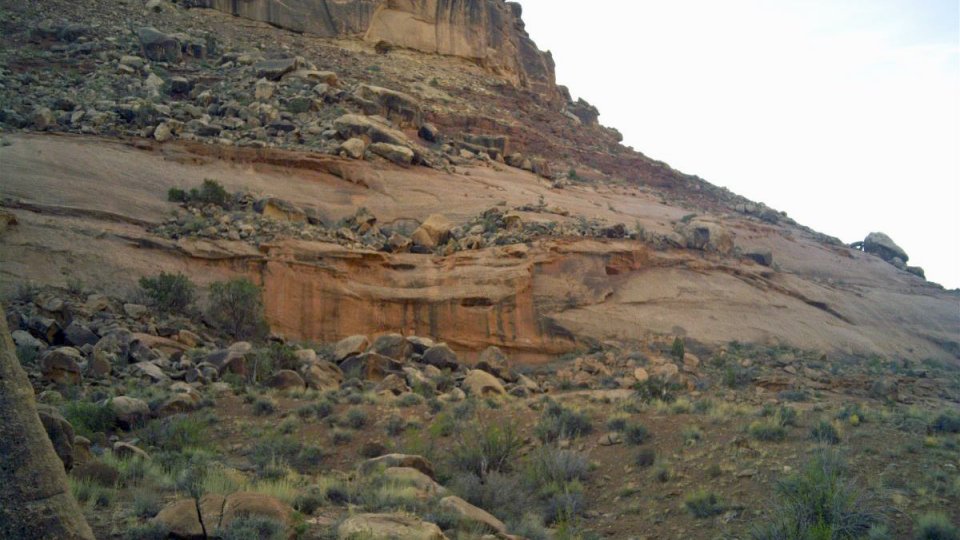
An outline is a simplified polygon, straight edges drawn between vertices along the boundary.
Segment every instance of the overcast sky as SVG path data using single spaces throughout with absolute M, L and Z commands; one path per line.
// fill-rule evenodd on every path
M 559 82 L 601 109 L 601 122 L 621 130 L 627 144 L 678 169 L 784 211 L 802 223 L 848 242 L 861 240 L 871 231 L 887 232 L 911 257 L 910 264 L 925 267 L 929 279 L 951 288 L 960 287 L 960 1 L 949 0 L 520 0 L 529 32 L 541 49 L 553 51 Z

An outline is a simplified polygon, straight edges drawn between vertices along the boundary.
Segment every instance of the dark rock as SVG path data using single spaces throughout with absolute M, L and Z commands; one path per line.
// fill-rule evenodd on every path
M 434 366 L 440 369 L 449 369 L 454 370 L 459 367 L 459 360 L 455 352 L 450 349 L 446 344 L 438 344 L 425 351 L 421 360 L 422 363 Z
M 419 137 L 429 142 L 434 143 L 440 143 L 440 133 L 437 127 L 429 123 L 424 123 L 420 128 L 418 132 Z
M 376 338 L 368 350 L 368 352 L 376 353 L 396 360 L 403 361 L 409 360 L 413 352 L 413 347 L 405 337 L 399 334 L 386 334 Z
M 744 257 L 755 262 L 760 265 L 768 267 L 773 264 L 773 256 L 771 250 L 756 250 L 745 253 Z
M 88 328 L 74 320 L 63 332 L 64 338 L 64 342 L 68 345 L 76 347 L 81 347 L 84 345 L 95 345 L 100 339 L 97 335 Z
M 297 58 L 284 58 L 282 59 L 271 59 L 258 62 L 254 67 L 257 77 L 275 81 L 279 80 L 282 76 L 299 68 L 300 64 Z
M 174 37 L 163 33 L 152 27 L 142 27 L 137 32 L 144 56 L 154 61 L 169 62 L 179 62 L 182 58 L 180 42 Z
M 403 365 L 401 362 L 380 354 L 368 352 L 360 355 L 350 357 L 343 361 L 339 366 L 346 378 L 353 377 L 357 377 L 363 380 L 375 381 L 380 382 L 390 373 L 401 372 Z

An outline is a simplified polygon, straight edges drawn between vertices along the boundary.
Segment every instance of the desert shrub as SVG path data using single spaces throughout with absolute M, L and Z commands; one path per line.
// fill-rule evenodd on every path
M 189 448 L 204 448 L 208 446 L 208 427 L 202 419 L 195 416 L 190 416 L 179 414 L 149 422 L 140 433 L 141 439 L 147 444 L 163 451 L 180 452 Z
M 214 180 L 209 179 L 205 179 L 199 188 L 192 188 L 188 191 L 174 187 L 169 189 L 167 193 L 168 201 L 180 203 L 212 204 L 223 207 L 229 206 L 230 196 L 222 185 Z
M 784 401 L 795 402 L 803 402 L 808 401 L 810 397 L 809 393 L 805 390 L 785 390 L 778 393 L 778 398 Z
M 522 446 L 522 440 L 510 424 L 502 425 L 487 425 L 477 422 L 462 430 L 450 451 L 450 464 L 457 470 L 474 474 L 479 478 L 483 478 L 492 472 L 509 472 L 512 468 L 512 459 Z
M 386 422 L 384 427 L 387 434 L 394 437 L 399 436 L 406 428 L 406 421 L 402 418 L 398 416 L 391 416 Z
M 312 486 L 305 491 L 299 494 L 294 500 L 292 505 L 295 510 L 307 516 L 311 515 L 319 508 L 324 506 L 328 501 L 325 490 L 318 486 Z
M 673 402 L 676 398 L 676 394 L 682 387 L 676 383 L 672 383 L 660 377 L 650 377 L 646 381 L 635 384 L 634 389 L 636 393 L 636 397 L 641 401 L 647 403 L 658 400 L 668 403 Z
M 760 441 L 783 441 L 786 437 L 786 429 L 778 422 L 770 420 L 752 422 L 749 426 L 748 431 L 753 438 Z
M 149 522 L 143 525 L 133 526 L 126 531 L 122 537 L 126 540 L 166 540 L 169 536 L 169 530 L 165 525 L 154 522 Z
M 346 425 L 352 428 L 357 429 L 363 428 L 369 422 L 369 416 L 363 409 L 357 408 L 351 408 L 346 412 L 345 419 Z
M 353 433 L 347 430 L 339 429 L 333 429 L 331 435 L 331 441 L 336 445 L 342 445 L 347 444 L 353 440 Z
M 176 187 L 172 187 L 168 189 L 167 198 L 169 202 L 185 203 L 189 202 L 189 197 L 188 193 L 184 190 Z
M 299 362 L 296 355 L 296 349 L 288 345 L 280 343 L 271 343 L 265 347 L 257 348 L 250 357 L 252 365 L 250 380 L 253 382 L 261 382 L 266 380 L 278 370 L 296 370 L 299 366 Z
M 755 540 L 806 539 L 810 538 L 855 539 L 864 537 L 873 526 L 881 523 L 882 515 L 874 507 L 866 492 L 847 478 L 845 466 L 837 454 L 824 452 L 818 455 L 803 467 L 801 471 L 780 481 L 777 486 L 778 504 L 773 510 L 773 521 L 754 529 L 752 535 Z
M 685 497 L 684 503 L 689 512 L 696 518 L 705 518 L 722 513 L 724 509 L 718 498 L 714 493 L 703 490 L 700 490 Z
M 402 396 L 397 400 L 397 404 L 401 407 L 412 407 L 417 406 L 425 402 L 424 397 L 418 394 L 414 393 L 407 393 Z
M 258 338 L 266 332 L 266 325 L 260 288 L 246 278 L 236 278 L 228 281 L 213 283 L 210 287 L 210 302 L 208 310 L 208 316 L 215 325 L 234 338 L 240 340 L 248 340 Z
M 914 527 L 914 538 L 917 540 L 960 540 L 960 533 L 957 526 L 952 523 L 946 515 L 939 513 L 928 513 L 921 516 Z
M 930 424 L 930 430 L 934 432 L 949 433 L 960 433 L 960 413 L 954 412 L 944 412 L 936 417 Z
M 668 482 L 674 478 L 674 473 L 672 469 L 668 464 L 662 464 L 657 466 L 653 472 L 653 476 L 659 483 L 664 483 Z
M 105 433 L 115 426 L 116 415 L 110 403 L 101 404 L 84 401 L 73 401 L 64 404 L 60 409 L 63 416 L 73 427 L 76 433 L 87 438 L 93 438 L 95 433 Z
M 723 379 L 725 385 L 731 388 L 740 388 L 752 382 L 756 376 L 755 370 L 751 368 L 747 368 L 739 366 L 729 366 L 725 369 Z
M 462 473 L 454 476 L 448 484 L 451 491 L 471 504 L 484 509 L 504 521 L 518 521 L 540 505 L 536 496 L 519 476 L 491 472 L 484 480 L 471 473 Z
M 160 498 L 156 493 L 149 491 L 140 491 L 135 493 L 130 515 L 141 518 L 146 519 L 154 517 L 162 509 L 162 502 Z
M 675 359 L 679 361 L 683 361 L 685 354 L 685 345 L 683 339 L 677 336 L 672 343 L 671 352 L 671 356 Z
M 544 442 L 551 442 L 559 439 L 576 438 L 592 432 L 592 424 L 589 418 L 585 413 L 573 410 L 551 401 L 547 404 L 538 424 L 534 427 L 536 435 Z
M 224 529 L 220 530 L 220 537 L 224 540 L 283 540 L 285 537 L 285 527 L 283 524 L 271 519 L 257 516 L 249 516 L 239 518 L 233 521 Z
M 546 444 L 530 454 L 526 461 L 524 475 L 527 481 L 538 488 L 549 485 L 556 485 L 560 486 L 575 481 L 585 479 L 589 470 L 589 463 L 584 455 L 575 451 L 559 449 Z
M 28 345 L 18 345 L 16 348 L 16 355 L 22 366 L 31 366 L 35 364 L 36 360 L 39 355 L 39 351 L 35 347 Z
M 647 448 L 639 451 L 636 456 L 634 461 L 637 466 L 642 468 L 646 468 L 651 466 L 655 464 L 656 459 L 656 455 L 655 450 Z
M 624 431 L 624 438 L 627 443 L 633 445 L 640 445 L 647 441 L 650 437 L 649 430 L 641 424 L 633 424 L 626 427 Z
M 150 300 L 152 305 L 162 313 L 181 313 L 189 309 L 195 299 L 195 286 L 188 277 L 180 273 L 172 274 L 161 272 L 157 277 L 141 277 L 138 284 Z
M 821 420 L 812 427 L 810 434 L 811 439 L 822 443 L 826 443 L 834 445 L 839 444 L 841 440 L 839 431 L 837 429 L 832 423 L 826 420 Z
M 584 496 L 581 489 L 572 489 L 569 487 L 560 492 L 550 495 L 546 502 L 544 510 L 544 520 L 549 525 L 561 523 L 569 523 L 585 513 L 586 507 Z
M 262 396 L 253 401 L 253 414 L 256 416 L 267 416 L 275 413 L 277 409 L 277 402 L 268 396 Z
M 606 425 L 609 430 L 617 432 L 622 432 L 626 430 L 628 423 L 628 416 L 619 415 L 618 416 L 614 416 L 608 419 Z

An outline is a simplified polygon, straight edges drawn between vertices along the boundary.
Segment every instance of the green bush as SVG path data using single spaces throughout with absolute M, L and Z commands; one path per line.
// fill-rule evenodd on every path
M 189 195 L 185 190 L 178 188 L 173 187 L 168 190 L 167 195 L 168 201 L 173 202 L 181 203 L 185 203 L 189 202 Z
M 584 455 L 575 451 L 559 449 L 546 444 L 530 454 L 526 461 L 524 472 L 525 477 L 529 483 L 538 488 L 549 485 L 563 485 L 578 480 L 586 479 L 589 469 L 589 463 Z
M 143 525 L 135 526 L 127 530 L 123 537 L 126 540 L 167 540 L 170 534 L 168 528 L 163 524 L 152 522 Z
M 352 428 L 357 429 L 363 428 L 369 422 L 369 417 L 363 409 L 355 408 L 350 408 L 346 414 L 346 425 Z
M 628 426 L 624 431 L 624 437 L 627 443 L 633 445 L 640 445 L 650 439 L 649 431 L 646 427 L 640 424 L 634 424 Z
M 846 468 L 838 456 L 832 453 L 821 453 L 805 465 L 801 471 L 780 481 L 777 486 L 778 504 L 773 510 L 773 520 L 753 530 L 752 535 L 755 540 L 804 540 L 812 538 L 839 539 L 858 539 L 863 537 L 876 525 L 881 524 L 883 516 L 874 507 L 866 492 L 846 477 Z
M 685 345 L 683 339 L 679 337 L 676 337 L 673 342 L 671 349 L 671 353 L 672 357 L 678 361 L 683 361 L 685 356 Z
M 208 311 L 209 317 L 213 323 L 235 339 L 246 340 L 256 339 L 264 335 L 267 330 L 260 288 L 245 278 L 236 278 L 228 281 L 213 283 L 210 288 L 210 303 Z
M 180 452 L 190 448 L 200 449 L 209 446 L 209 425 L 198 417 L 179 414 L 149 422 L 140 433 L 141 439 L 147 444 L 163 451 Z
M 195 297 L 195 285 L 182 273 L 172 274 L 161 272 L 158 276 L 153 278 L 141 277 L 139 281 L 139 285 L 150 299 L 153 306 L 163 313 L 181 313 L 185 311 L 193 304 Z
M 584 413 L 570 409 L 552 401 L 547 404 L 539 422 L 534 429 L 536 434 L 543 442 L 551 442 L 559 439 L 576 438 L 588 434 L 592 431 L 592 424 L 588 416 Z
M 783 441 L 786 437 L 786 429 L 777 422 L 769 421 L 756 421 L 750 424 L 748 431 L 753 438 L 760 441 Z
M 503 426 L 495 425 L 484 425 L 478 422 L 465 428 L 461 433 L 450 452 L 450 463 L 457 470 L 471 473 L 480 478 L 485 478 L 490 472 L 509 472 L 513 465 L 512 460 L 522 445 L 522 439 L 509 423 Z
M 914 529 L 914 538 L 917 540 L 960 540 L 960 532 L 955 524 L 954 525 L 946 515 L 939 513 L 927 513 L 920 517 Z
M 64 404 L 61 408 L 61 413 L 79 435 L 92 439 L 96 433 L 105 433 L 114 427 L 116 420 L 116 414 L 109 402 L 104 404 L 81 401 L 74 401 Z
M 740 388 L 752 382 L 756 376 L 754 369 L 737 366 L 728 366 L 724 372 L 724 384 L 731 388 Z
M 935 418 L 930 424 L 930 428 L 933 432 L 950 433 L 960 433 L 960 413 L 950 412 L 944 412 Z
M 839 444 L 841 441 L 840 435 L 836 427 L 830 422 L 825 420 L 821 420 L 811 428 L 811 439 L 822 443 L 826 443 L 834 445 Z
M 635 458 L 635 463 L 638 467 L 645 468 L 649 467 L 655 464 L 656 458 L 656 452 L 652 449 L 647 448 L 639 451 Z
M 723 512 L 724 508 L 715 494 L 704 490 L 700 490 L 687 496 L 684 501 L 686 507 L 693 516 L 699 518 L 704 518 L 719 514 Z
M 646 381 L 635 384 L 633 389 L 635 390 L 637 399 L 643 402 L 650 402 L 655 400 L 659 400 L 668 403 L 673 402 L 676 398 L 676 393 L 683 387 L 675 383 L 671 383 L 660 377 L 650 377 Z

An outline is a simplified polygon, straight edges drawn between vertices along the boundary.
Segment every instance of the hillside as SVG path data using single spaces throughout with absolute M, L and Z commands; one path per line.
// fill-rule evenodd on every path
M 821 447 L 806 436 L 822 420 L 842 424 L 844 449 L 861 478 L 888 472 L 898 483 L 882 488 L 888 524 L 899 538 L 921 512 L 958 508 L 956 411 L 960 403 L 960 294 L 928 282 L 891 239 L 876 234 L 855 248 L 622 145 L 618 131 L 598 124 L 598 110 L 555 84 L 554 60 L 525 33 L 520 5 L 499 0 L 442 1 L 324 0 L 49 1 L 29 3 L 0 0 L 0 282 L 12 337 L 40 400 L 76 424 L 78 404 L 136 400 L 134 420 L 77 429 L 90 449 L 70 476 L 112 490 L 109 514 L 87 508 L 96 537 L 123 537 L 127 530 L 165 519 L 125 513 L 138 487 L 121 479 L 101 485 L 75 470 L 129 467 L 114 443 L 141 445 L 154 455 L 157 497 L 173 505 L 191 492 L 174 478 L 189 468 L 170 455 L 201 449 L 241 491 L 272 479 L 259 451 L 288 469 L 289 489 L 267 513 L 305 537 L 348 536 L 349 515 L 406 509 L 431 522 L 430 501 L 453 493 L 470 502 L 448 513 L 471 515 L 435 533 L 463 539 L 486 528 L 505 537 L 524 521 L 448 465 L 444 456 L 508 417 L 520 432 L 512 456 L 528 460 L 558 447 L 592 463 L 557 486 L 595 503 L 543 523 L 554 537 L 741 537 L 770 515 L 747 504 Z M 424 455 L 431 464 L 387 464 L 387 471 L 417 485 L 416 504 L 323 494 L 313 512 L 293 503 L 326 482 L 384 483 L 348 472 L 359 462 L 388 451 Z M 214 315 L 217 283 L 242 277 L 259 287 L 267 329 L 247 335 L 230 332 Z M 166 313 L 146 296 L 140 278 L 179 273 L 196 287 L 196 305 Z M 544 437 L 536 431 L 559 403 L 584 411 L 595 430 Z M 662 483 L 635 465 L 626 425 L 641 422 L 650 432 Z M 692 524 L 680 496 L 704 486 L 722 493 L 723 511 Z M 215 439 L 171 448 L 156 431 L 211 420 Z M 298 453 L 331 436 L 308 466 L 261 441 L 296 441 Z M 774 419 L 793 413 L 771 447 L 747 427 Z M 505 466 L 492 480 L 485 467 L 477 476 L 481 485 L 518 481 Z M 500 525 L 476 525 L 481 500 Z M 437 435 L 452 414 L 467 430 Z M 232 492 L 220 485 L 222 527 Z M 919 491 L 937 470 L 944 487 Z M 566 499 L 540 485 L 549 506 Z M 378 436 L 391 421 L 406 435 Z M 891 458 L 888 442 L 908 448 Z M 334 409 L 311 416 L 321 402 Z

